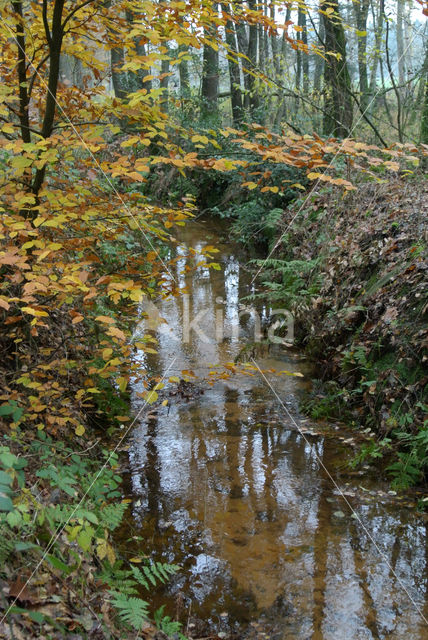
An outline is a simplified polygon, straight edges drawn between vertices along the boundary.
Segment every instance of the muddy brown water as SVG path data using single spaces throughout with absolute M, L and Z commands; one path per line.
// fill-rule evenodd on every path
M 276 344 L 264 350 L 246 349 L 263 370 L 299 372 L 303 378 L 265 373 L 277 396 L 258 372 L 251 376 L 238 374 L 210 385 L 204 381 L 213 365 L 232 362 L 246 345 L 254 341 L 254 316 L 242 317 L 240 336 L 232 336 L 231 327 L 237 323 L 240 299 L 250 292 L 249 276 L 239 263 L 239 249 L 229 242 L 227 228 L 205 221 L 195 221 L 182 231 L 177 248 L 179 259 L 174 276 L 189 296 L 162 300 L 156 306 L 165 323 L 156 318 L 138 329 L 158 337 L 158 355 L 140 357 L 147 370 L 162 376 L 182 376 L 182 370 L 193 370 L 196 383 L 177 388 L 176 383 L 167 383 L 162 397 L 168 399 L 168 405 L 143 410 L 129 447 L 129 481 L 132 515 L 128 534 L 157 560 L 179 564 L 182 569 L 166 590 L 152 594 L 156 601 L 166 603 L 171 616 L 178 610 L 189 632 L 195 629 L 194 617 L 208 622 L 208 629 L 201 628 L 200 635 L 237 633 L 237 637 L 328 640 L 403 639 L 412 640 L 428 638 L 428 578 L 427 519 L 406 502 L 407 498 L 391 495 L 383 481 L 367 471 L 353 472 L 347 464 L 354 454 L 354 435 L 337 425 L 311 422 L 298 412 L 298 397 L 319 372 L 313 371 L 299 353 Z M 190 247 L 199 251 L 208 244 L 217 246 L 220 271 L 206 269 L 203 262 L 192 272 L 186 273 Z M 142 410 L 141 385 L 135 381 L 133 389 L 135 413 Z M 183 342 L 183 324 L 199 315 L 197 326 L 190 329 L 188 342 Z M 269 311 L 261 305 L 258 311 L 265 322 Z

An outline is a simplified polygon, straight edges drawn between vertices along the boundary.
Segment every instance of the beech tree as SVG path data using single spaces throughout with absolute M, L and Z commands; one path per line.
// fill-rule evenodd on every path
M 328 57 L 324 70 L 325 88 L 324 86 L 325 102 L 324 133 L 346 138 L 351 129 L 353 118 L 353 102 L 351 94 L 351 83 L 347 64 L 345 35 L 342 21 L 339 12 L 338 0 L 321 0 L 320 5 L 320 10 L 324 24 L 325 36 L 325 50 Z

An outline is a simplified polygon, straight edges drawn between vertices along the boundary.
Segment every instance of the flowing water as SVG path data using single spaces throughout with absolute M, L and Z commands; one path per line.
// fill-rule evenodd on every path
M 164 300 L 156 306 L 166 323 L 152 318 L 142 330 L 158 337 L 158 355 L 140 357 L 149 370 L 165 377 L 182 376 L 183 369 L 195 373 L 195 383 L 167 383 L 162 393 L 168 405 L 143 410 L 129 449 L 129 475 L 134 535 L 160 561 L 178 563 L 182 569 L 160 601 L 168 601 L 172 615 L 177 608 L 190 631 L 197 635 L 198 618 L 208 622 L 210 632 L 201 628 L 199 635 L 234 634 L 237 638 L 326 639 L 428 639 L 427 572 L 427 520 L 366 471 L 353 472 L 347 464 L 355 452 L 353 434 L 334 424 L 326 425 L 307 420 L 298 412 L 298 396 L 316 375 L 299 354 L 278 344 L 262 350 L 252 346 L 256 318 L 248 314 L 240 320 L 244 328 L 238 337 L 232 329 L 238 322 L 240 298 L 250 292 L 249 277 L 238 261 L 239 252 L 227 238 L 227 228 L 196 220 L 181 233 L 175 277 L 188 296 Z M 239 375 L 206 383 L 213 365 L 234 361 L 246 344 L 251 346 L 245 352 L 267 374 Z M 195 260 L 189 255 L 191 248 L 200 251 L 206 244 L 218 246 L 221 270 L 208 269 L 202 264 L 190 272 L 185 267 Z M 134 408 L 137 413 L 142 406 L 139 383 L 134 383 Z M 188 341 L 183 325 L 197 316 L 197 324 L 190 328 Z M 281 370 L 299 372 L 303 378 L 271 373 Z M 260 315 L 267 317 L 262 305 Z

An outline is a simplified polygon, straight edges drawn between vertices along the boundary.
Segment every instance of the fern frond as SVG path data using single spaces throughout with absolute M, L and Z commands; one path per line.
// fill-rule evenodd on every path
M 148 619 L 149 613 L 149 609 L 148 611 L 149 604 L 140 598 L 129 596 L 125 594 L 117 592 L 109 592 L 112 596 L 112 604 L 117 609 L 118 614 L 122 621 L 137 630 L 139 630 L 143 624 Z
M 15 546 L 13 541 L 9 539 L 3 534 L 0 537 L 0 566 L 4 566 L 9 556 L 13 551 Z
M 102 508 L 99 514 L 102 526 L 110 530 L 114 530 L 121 524 L 124 514 L 128 507 L 127 503 L 118 503 L 116 504 L 108 504 Z

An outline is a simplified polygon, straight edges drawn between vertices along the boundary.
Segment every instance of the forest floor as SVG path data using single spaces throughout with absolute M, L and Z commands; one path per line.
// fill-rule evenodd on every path
M 390 470 L 398 488 L 422 482 L 428 468 L 426 452 L 428 443 L 427 352 L 428 342 L 427 255 L 428 181 L 420 176 L 361 185 L 345 197 L 338 191 L 326 190 L 312 193 L 303 206 L 298 202 L 286 210 L 278 228 L 282 241 L 274 255 L 289 261 L 305 261 L 315 266 L 299 274 L 308 289 L 317 290 L 309 301 L 294 307 L 298 330 L 298 338 L 308 354 L 321 363 L 322 380 L 304 406 L 313 418 L 339 417 L 359 427 L 370 428 L 373 439 L 360 458 L 375 459 L 400 444 L 400 451 Z

